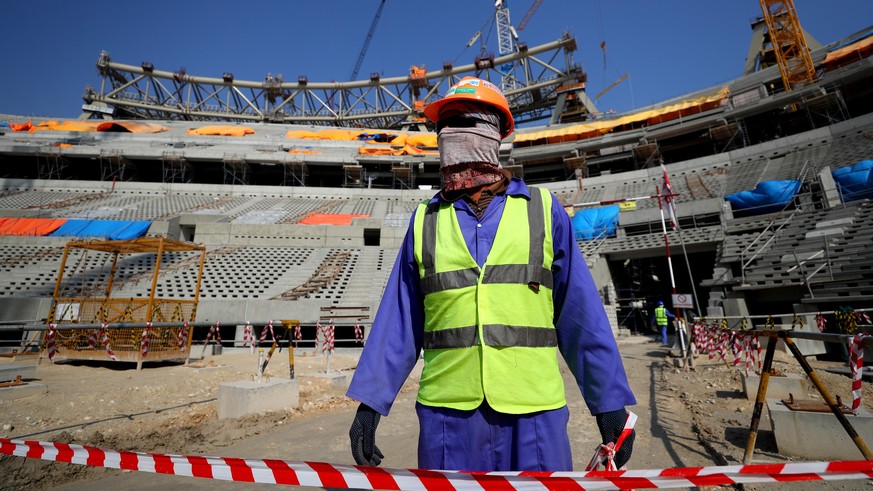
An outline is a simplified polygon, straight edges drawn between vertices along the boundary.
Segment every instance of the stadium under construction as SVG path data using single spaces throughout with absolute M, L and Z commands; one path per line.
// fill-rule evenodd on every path
M 1 115 L 0 142 L 0 320 L 20 322 L 99 321 L 100 314 L 83 309 L 59 315 L 60 299 L 109 297 L 174 300 L 199 299 L 195 313 L 186 311 L 185 320 L 298 319 L 310 340 L 316 323 L 336 322 L 338 347 L 354 341 L 354 325 L 370 325 L 413 210 L 439 187 L 437 139 L 420 110 L 466 74 L 500 83 L 522 127 L 501 145 L 501 165 L 530 184 L 549 188 L 573 215 L 577 235 L 615 330 L 646 331 L 654 302 L 670 299 L 672 273 L 676 290 L 693 298 L 691 311 L 704 315 L 805 314 L 809 329 L 818 311 L 873 307 L 873 211 L 870 161 L 873 143 L 873 26 L 826 45 L 809 42 L 810 69 L 800 82 L 785 73 L 778 42 L 763 19 L 755 25 L 746 72 L 737 79 L 625 114 L 600 114 L 585 90 L 585 74 L 572 60 L 576 40 L 566 35 L 541 47 L 518 45 L 509 53 L 430 71 L 417 66 L 407 74 L 341 83 L 272 79 L 253 82 L 159 70 L 150 64 L 130 65 L 114 62 L 108 52 L 99 54 L 97 65 L 103 83 L 85 92 L 84 119 L 39 122 L 13 115 Z M 206 246 L 203 262 L 190 250 L 133 251 L 120 257 L 83 249 L 66 250 L 70 239 L 135 238 L 145 236 Z M 659 195 L 667 174 L 671 184 L 679 227 L 663 233 Z M 224 325 L 224 340 L 240 338 L 233 326 Z M 673 271 L 668 270 L 665 234 L 672 249 Z M 132 311 L 123 321 L 140 320 Z

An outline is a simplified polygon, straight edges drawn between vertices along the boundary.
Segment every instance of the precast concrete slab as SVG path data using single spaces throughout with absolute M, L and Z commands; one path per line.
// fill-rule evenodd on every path
M 785 399 L 789 398 L 789 394 L 793 394 L 796 399 L 806 399 L 809 389 L 809 385 L 807 377 L 797 374 L 786 374 L 783 376 L 778 376 L 770 375 L 766 393 L 766 398 L 781 399 Z M 741 377 L 746 398 L 750 400 L 755 400 L 760 382 L 760 376 L 754 373 L 749 375 L 741 374 Z
M 36 365 L 5 364 L 0 366 L 0 382 L 9 381 L 14 380 L 17 376 L 21 376 L 22 379 L 32 379 L 36 378 Z
M 804 459 L 829 461 L 842 460 L 863 460 L 863 456 L 833 413 L 829 412 L 796 411 L 789 408 L 779 399 L 767 399 L 767 406 L 779 453 L 786 456 L 800 457 Z M 846 413 L 846 418 L 868 446 L 873 442 L 873 415 L 861 407 L 856 415 Z
M 236 418 L 253 414 L 262 414 L 268 411 L 278 411 L 299 406 L 299 382 L 295 380 L 271 380 L 262 382 L 250 381 L 242 381 L 220 384 L 217 399 L 217 413 L 219 419 Z

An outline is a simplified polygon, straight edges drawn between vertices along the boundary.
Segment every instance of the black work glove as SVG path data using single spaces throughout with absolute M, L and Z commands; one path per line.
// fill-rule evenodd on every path
M 627 418 L 627 411 L 623 409 L 612 411 L 596 415 L 596 421 L 602 437 L 602 443 L 616 442 L 624 428 Z M 615 453 L 614 462 L 617 468 L 623 467 L 629 460 L 632 454 L 635 431 L 632 431 L 628 437 L 623 442 L 619 450 Z
M 375 444 L 375 434 L 381 415 L 373 409 L 362 403 L 358 408 L 353 422 L 349 431 L 352 456 L 358 465 L 378 466 L 384 456 Z

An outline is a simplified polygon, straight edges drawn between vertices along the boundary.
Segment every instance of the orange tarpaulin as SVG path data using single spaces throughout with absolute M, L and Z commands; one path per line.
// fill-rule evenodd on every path
M 828 53 L 821 64 L 829 68 L 833 68 L 848 62 L 854 61 L 869 56 L 873 51 L 873 35 L 872 35 L 858 41 Z
M 170 131 L 168 127 L 153 123 L 133 121 L 111 121 L 109 122 L 105 122 L 99 125 L 97 130 L 103 132 L 113 131 L 122 132 L 126 132 L 146 134 L 159 133 L 159 132 Z
M 311 150 L 297 149 L 293 149 L 288 151 L 289 154 L 321 154 L 322 152 Z
M 695 114 L 715 108 L 724 104 L 730 91 L 726 88 L 716 93 L 684 101 L 663 107 L 622 116 L 614 119 L 589 121 L 554 130 L 546 130 L 528 133 L 517 133 L 513 143 L 532 142 L 541 140 L 545 143 L 560 143 L 588 138 L 608 133 L 619 127 L 636 123 L 656 124 L 678 118 L 686 115 Z
M 156 133 L 170 130 L 170 128 L 153 123 L 126 121 L 113 121 L 109 122 L 99 121 L 67 121 L 61 122 L 50 120 L 41 122 L 35 126 L 30 122 L 22 124 L 11 124 L 12 129 L 17 132 L 24 131 L 30 132 L 43 131 L 65 131 L 88 132 L 109 132 Z
M 0 218 L 0 235 L 9 236 L 44 236 L 51 233 L 68 221 L 65 219 L 29 218 Z
M 386 146 L 375 146 L 359 147 L 359 153 L 365 155 L 392 155 L 396 156 L 407 155 L 438 155 L 438 151 L 433 151 L 423 150 L 406 144 L 404 147 L 398 149 Z
M 244 136 L 250 134 L 255 134 L 254 130 L 248 127 L 240 126 L 223 126 L 215 125 L 213 126 L 206 126 L 198 128 L 192 128 L 187 130 L 187 134 L 192 135 L 232 136 Z
M 362 135 L 367 136 L 380 135 L 384 133 L 376 130 L 357 130 L 335 129 L 326 129 L 321 131 L 303 130 L 290 130 L 286 133 L 285 138 L 292 139 L 342 140 L 345 141 L 351 141 L 365 139 Z M 416 133 L 400 133 L 390 141 L 391 145 L 398 146 L 410 145 L 421 147 L 437 147 L 437 135 L 434 133 Z M 388 134 L 388 137 L 393 136 L 392 132 Z
M 301 224 L 322 225 L 337 225 L 346 226 L 351 225 L 352 220 L 356 218 L 368 218 L 371 216 L 367 214 L 328 214 L 312 213 L 297 223 Z
M 29 131 L 32 127 L 32 123 L 33 122 L 29 121 L 28 122 L 20 124 L 12 123 L 10 123 L 10 127 L 12 128 L 14 132 L 24 132 Z

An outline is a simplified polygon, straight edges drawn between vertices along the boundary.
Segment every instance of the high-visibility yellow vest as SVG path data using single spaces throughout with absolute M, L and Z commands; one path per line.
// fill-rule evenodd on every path
M 481 270 L 467 247 L 452 203 L 422 203 L 417 210 L 414 225 L 414 244 L 424 298 L 424 366 L 417 400 L 424 405 L 467 410 L 476 409 L 486 397 L 491 407 L 503 413 L 523 414 L 566 406 L 564 387 L 557 360 L 557 339 L 554 323 L 552 262 L 553 254 L 551 209 L 552 197 L 546 189 L 531 188 L 531 201 L 523 197 L 508 196 L 491 250 Z
M 660 326 L 664 326 L 668 325 L 668 319 L 667 312 L 665 307 L 661 306 L 662 307 L 656 307 L 655 312 L 656 325 Z

